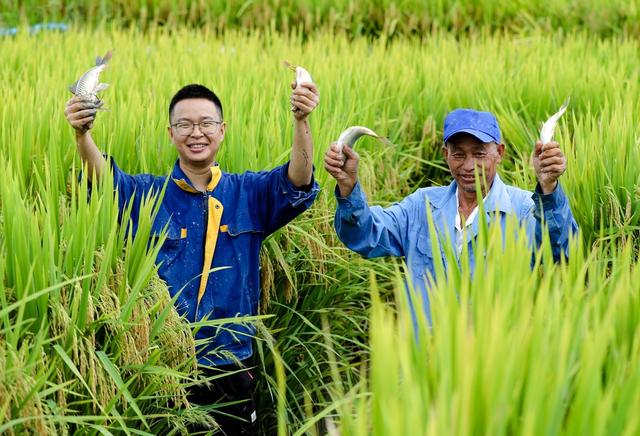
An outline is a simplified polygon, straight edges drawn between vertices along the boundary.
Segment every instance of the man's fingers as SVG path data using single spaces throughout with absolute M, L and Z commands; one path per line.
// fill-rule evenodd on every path
M 304 96 L 295 96 L 290 100 L 292 100 L 292 104 L 297 105 L 303 105 L 309 107 L 315 107 L 316 103 L 311 99 L 308 98 Z
M 96 116 L 95 114 L 86 114 L 85 116 L 77 117 L 69 121 L 71 121 L 75 123 L 81 123 L 87 120 L 93 120 L 97 117 Z
M 73 96 L 67 103 L 67 104 L 71 104 L 78 103 L 86 101 L 83 97 L 77 96 Z
M 554 148 L 556 149 L 549 149 L 545 151 L 542 152 L 539 157 L 542 161 L 548 158 L 559 157 L 564 158 L 564 153 L 558 148 Z
M 309 112 L 313 109 L 318 105 L 317 101 L 302 96 L 298 96 L 296 97 L 292 97 L 290 101 L 291 105 L 295 107 L 306 108 Z
M 325 169 L 335 178 L 337 179 L 344 175 L 344 171 L 341 168 L 333 166 L 325 162 L 324 165 Z
M 83 118 L 91 116 L 93 116 L 97 113 L 97 109 L 84 109 L 86 110 L 81 110 L 70 115 L 70 117 L 72 117 L 76 119 Z
M 305 88 L 314 94 L 319 95 L 318 89 L 315 83 L 310 83 L 306 82 L 308 83 L 301 83 L 299 88 L 297 89 L 301 91 L 305 89 Z
M 75 128 L 88 127 L 92 127 L 87 125 L 92 124 L 96 117 L 92 116 L 91 117 L 81 118 L 83 119 L 75 120 L 71 125 Z
M 552 165 L 545 167 L 542 171 L 543 174 L 547 174 L 554 175 L 558 177 L 563 174 L 566 169 L 567 168 L 563 165 Z
M 82 104 L 83 103 L 75 102 L 70 104 L 65 107 L 65 114 L 69 114 L 74 113 L 78 111 L 83 109 Z
M 337 168 L 342 168 L 343 164 L 344 166 L 344 161 L 337 156 L 333 156 L 325 155 L 325 163 Z
M 307 89 L 298 87 L 292 93 L 292 97 L 305 97 L 310 100 L 319 100 L 319 95 L 315 94 Z
M 297 109 L 302 112 L 302 113 L 307 114 L 311 113 L 315 107 L 316 106 L 311 106 L 298 102 L 294 102 L 293 104 L 294 112 L 296 108 Z
M 543 152 L 554 149 L 560 149 L 559 145 L 557 142 L 553 141 L 550 142 L 542 145 L 542 149 L 541 151 Z
M 552 156 L 542 159 L 540 162 L 540 166 L 543 170 L 544 169 L 550 165 L 564 165 L 564 158 L 560 156 Z
M 95 110 L 101 107 L 104 103 L 97 104 L 86 102 L 75 102 L 65 108 L 65 114 L 70 114 L 80 112 L 84 110 Z
M 333 143 L 330 148 L 326 151 L 325 156 L 325 158 L 327 158 L 332 160 L 336 162 L 342 162 L 343 160 L 337 144 Z
M 296 109 L 304 114 L 308 114 L 312 112 L 313 108 L 303 104 L 296 102 L 294 103 L 293 104 L 294 108 L 293 110 L 295 113 Z
M 77 116 L 73 115 L 68 117 L 68 121 L 73 125 L 75 125 L 82 122 L 82 120 L 90 119 L 92 120 L 96 118 L 96 114 L 86 114 L 82 116 Z
M 340 166 L 325 158 L 324 163 L 325 168 L 333 172 L 341 171 L 341 170 Z

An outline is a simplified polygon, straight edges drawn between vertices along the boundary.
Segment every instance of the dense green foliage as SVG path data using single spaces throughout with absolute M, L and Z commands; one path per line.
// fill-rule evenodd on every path
M 100 1 L 68 0 L 45 2 L 38 0 L 0 0 L 0 24 L 14 25 L 20 22 L 71 22 L 82 25 L 112 23 L 143 28 L 159 26 L 171 28 L 182 25 L 204 27 L 218 32 L 237 29 L 256 30 L 275 30 L 279 32 L 299 31 L 305 34 L 324 32 L 345 33 L 352 36 L 428 36 L 431 32 L 444 30 L 459 33 L 478 33 L 486 30 L 519 34 L 532 29 L 547 30 L 561 29 L 568 31 L 580 29 L 602 36 L 640 34 L 640 4 L 635 0 L 515 0 L 506 2 L 495 0 L 371 0 L 367 1 L 337 0 L 238 0 L 221 1 L 187 0 Z
M 640 301 L 636 261 L 640 212 L 640 134 L 633 115 L 640 111 L 638 42 L 624 37 L 595 38 L 584 31 L 533 31 L 524 36 L 489 34 L 461 38 L 439 30 L 422 39 L 355 38 L 361 31 L 334 34 L 342 25 L 329 25 L 311 35 L 285 35 L 269 30 L 218 33 L 215 25 L 199 30 L 73 28 L 65 33 L 20 34 L 0 39 L 0 144 L 3 179 L 0 201 L 0 431 L 52 433 L 135 430 L 160 433 L 181 429 L 187 421 L 203 419 L 198 410 L 185 407 L 184 386 L 192 381 L 193 341 L 173 311 L 165 287 L 154 278 L 154 247 L 143 241 L 153 213 L 150 202 L 135 242 L 117 224 L 117 212 L 109 189 L 96 189 L 87 203 L 87 186 L 77 181 L 81 166 L 63 110 L 70 93 L 65 87 L 89 66 L 94 56 L 112 48 L 115 54 L 102 80 L 112 85 L 103 95 L 109 110 L 99 113 L 93 137 L 128 172 L 166 173 L 177 158 L 166 133 L 168 99 L 182 85 L 196 81 L 212 87 L 222 97 L 228 129 L 219 159 L 224 171 L 262 170 L 287 161 L 292 134 L 288 100 L 290 73 L 281 63 L 285 59 L 308 68 L 320 88 L 321 106 L 311 115 L 317 178 L 323 189 L 313 209 L 266 241 L 263 259 L 264 301 L 260 323 L 261 417 L 263 428 L 275 429 L 276 421 L 293 431 L 319 432 L 333 421 L 347 434 L 388 434 L 402 428 L 440 434 L 455 429 L 457 434 L 637 433 L 640 384 Z M 434 330 L 422 325 L 420 341 L 411 340 L 398 260 L 362 260 L 341 246 L 332 229 L 334 184 L 322 168 L 323 151 L 348 125 L 366 125 L 389 137 L 394 147 L 366 139 L 359 142 L 362 182 L 371 201 L 385 205 L 422 186 L 447 183 L 448 175 L 440 154 L 442 122 L 448 110 L 461 106 L 493 110 L 502 126 L 508 156 L 500 171 L 506 181 L 531 190 L 535 184 L 528 158 L 540 124 L 569 95 L 571 106 L 556 134 L 568 158 L 568 171 L 561 179 L 582 232 L 568 265 L 530 268 L 516 241 L 498 251 L 493 232 L 479 242 L 495 248 L 472 282 L 465 264 L 434 290 Z M 111 14 L 125 21 L 132 8 L 124 7 L 90 13 L 91 23 Z M 59 14 L 26 7 L 23 12 L 57 19 L 73 16 L 73 7 Z M 286 390 L 279 388 L 275 368 L 285 370 Z M 623 33 L 627 22 L 622 20 L 603 33 Z M 397 320 L 391 313 L 394 291 L 401 305 Z M 146 9 L 155 22 L 160 5 L 149 3 Z M 458 29 L 446 22 L 424 26 Z M 178 13 L 173 24 L 190 21 Z M 619 6 L 637 14 L 631 2 Z M 244 13 L 251 14 L 256 3 L 248 3 Z M 571 20 L 572 14 L 558 14 L 558 19 Z

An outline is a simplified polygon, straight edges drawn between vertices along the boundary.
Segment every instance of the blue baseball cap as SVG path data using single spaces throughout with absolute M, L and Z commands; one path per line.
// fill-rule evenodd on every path
M 464 132 L 474 136 L 484 143 L 494 142 L 501 143 L 501 134 L 497 120 L 493 114 L 489 112 L 485 112 L 468 109 L 456 109 L 448 113 L 444 121 L 444 140 L 445 144 L 453 134 Z

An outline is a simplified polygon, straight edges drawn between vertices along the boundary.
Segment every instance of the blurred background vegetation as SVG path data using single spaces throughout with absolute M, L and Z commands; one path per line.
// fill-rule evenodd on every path
M 3 180 L 0 197 L 0 432 L 51 434 L 122 432 L 155 434 L 184 431 L 186 423 L 204 419 L 201 410 L 187 407 L 183 388 L 193 381 L 193 347 L 188 330 L 172 311 L 165 287 L 154 274 L 155 251 L 140 238 L 134 241 L 118 225 L 108 179 L 87 201 L 87 186 L 77 181 L 81 167 L 71 130 L 62 115 L 70 84 L 90 66 L 95 56 L 113 48 L 115 56 L 101 80 L 112 85 L 103 95 L 109 110 L 99 114 L 94 131 L 95 141 L 127 171 L 166 174 L 177 157 L 166 134 L 168 100 L 181 85 L 197 81 L 213 88 L 223 100 L 228 130 L 219 159 L 224 171 L 264 170 L 287 161 L 292 135 L 288 99 L 291 74 L 281 63 L 285 60 L 307 67 L 320 89 L 322 102 L 310 119 L 315 142 L 316 176 L 323 190 L 313 208 L 265 242 L 262 259 L 263 298 L 258 339 L 260 424 L 266 434 L 278 427 L 320 435 L 335 422 L 345 434 L 388 434 L 393 428 L 420 429 L 436 435 L 455 427 L 459 434 L 568 433 L 635 434 L 638 426 L 640 307 L 637 260 L 640 225 L 640 136 L 635 115 L 640 112 L 639 6 L 637 1 L 375 1 L 207 1 L 139 2 L 0 1 L 0 102 L 0 144 Z M 532 190 L 535 182 L 528 158 L 540 125 L 569 95 L 572 103 L 555 133 L 568 158 L 568 170 L 561 179 L 582 232 L 569 265 L 529 268 L 517 244 L 509 245 L 474 282 L 464 265 L 436 290 L 436 330 L 423 325 L 424 341 L 414 344 L 406 332 L 407 314 L 402 308 L 402 261 L 391 259 L 364 260 L 346 250 L 333 234 L 334 183 L 322 168 L 323 151 L 348 125 L 363 124 L 390 138 L 392 147 L 365 138 L 356 145 L 361 155 L 361 179 L 370 201 L 386 206 L 421 187 L 449 183 L 449 174 L 441 156 L 443 116 L 456 106 L 492 110 L 500 122 L 508 152 L 500 173 L 507 182 Z M 472 317 L 454 301 L 457 294 L 476 302 Z M 148 231 L 153 211 L 149 203 L 140 232 Z M 276 368 L 283 368 L 285 385 L 278 384 Z

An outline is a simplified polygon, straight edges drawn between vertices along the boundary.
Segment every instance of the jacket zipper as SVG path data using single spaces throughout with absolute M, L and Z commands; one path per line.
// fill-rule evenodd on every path
M 202 251 L 201 265 L 204 264 L 206 243 L 207 224 L 208 218 L 208 196 L 206 192 L 201 192 L 202 196 L 201 210 L 202 228 L 205 236 L 202 240 L 202 248 L 201 253 Z M 198 320 L 199 304 L 198 302 L 196 306 L 195 318 L 195 322 L 199 321 Z M 196 297 L 197 300 L 197 294 Z

